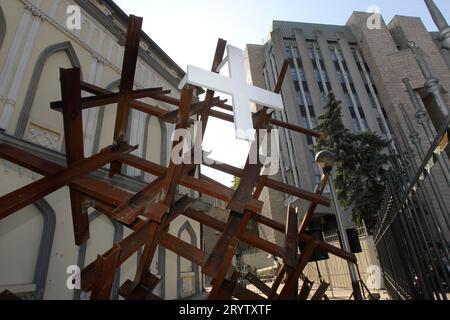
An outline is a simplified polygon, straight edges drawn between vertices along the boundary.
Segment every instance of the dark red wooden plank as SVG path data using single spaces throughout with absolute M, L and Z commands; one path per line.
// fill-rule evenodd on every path
M 255 275 L 251 273 L 248 273 L 245 277 L 246 281 L 247 280 L 265 295 L 268 296 L 271 294 L 271 288 L 268 286 Z
M 312 297 L 311 300 L 317 301 L 318 300 L 322 300 L 325 296 L 328 289 L 330 285 L 331 284 L 325 283 L 327 282 L 322 281 L 319 286 L 318 288 Z
M 297 299 L 298 295 L 298 280 L 304 269 L 308 264 L 310 259 L 317 247 L 317 242 L 313 237 L 306 245 L 305 249 L 300 255 L 298 263 L 295 269 L 291 270 L 287 270 L 291 268 L 286 266 L 286 272 L 288 273 L 286 281 L 284 286 L 279 296 L 280 299 L 285 300 Z
M 81 80 L 80 69 L 75 68 L 71 69 L 61 69 L 60 74 L 61 92 L 63 104 L 63 112 L 64 132 L 66 153 L 67 165 L 69 166 L 84 159 L 83 122 L 82 118 L 81 97 L 81 91 L 80 82 Z M 75 243 L 80 246 L 87 241 L 89 237 L 89 225 L 88 214 L 86 204 L 86 197 L 78 191 L 70 188 L 70 197 Z
M 303 281 L 303 283 L 299 293 L 298 300 L 303 300 L 301 301 L 307 300 L 310 294 L 314 284 L 315 283 L 309 280 L 309 279 L 305 277 L 305 278 Z
M 286 272 L 286 270 L 284 265 L 285 264 L 281 265 L 278 271 L 273 284 L 272 285 L 271 291 L 268 297 L 269 300 L 273 299 L 278 297 L 278 290 L 285 276 Z
M 91 293 L 91 300 L 110 300 L 111 296 L 111 292 L 116 272 L 118 265 L 120 253 L 121 249 L 119 245 L 115 244 L 113 248 L 108 255 L 104 256 L 98 256 L 95 266 L 95 278 Z
M 287 218 L 285 238 L 285 254 L 284 261 L 285 265 L 292 268 L 296 268 L 298 257 L 298 239 L 297 216 L 297 210 L 292 207 L 288 208 Z
M 161 245 L 165 247 L 166 249 L 171 251 L 192 262 L 200 266 L 203 266 L 206 256 L 206 254 L 201 250 L 187 243 L 168 233 L 163 233 L 160 241 Z M 205 274 L 209 275 L 208 273 L 204 272 Z
M 129 18 L 122 70 L 116 118 L 114 133 L 114 141 L 117 143 L 126 140 L 126 133 L 130 109 L 129 103 L 132 99 L 132 95 L 140 43 L 140 38 L 143 19 L 132 15 Z M 116 161 L 111 164 L 110 175 L 111 177 L 121 172 L 122 164 Z
M 88 159 L 77 162 L 63 171 L 57 173 L 41 179 L 6 195 L 0 198 L 0 220 L 21 209 L 29 205 L 51 193 L 70 183 L 74 178 L 88 174 L 118 158 L 122 154 L 131 152 L 137 148 L 126 145 L 121 145 L 107 148 L 100 153 Z
M 313 202 L 311 202 L 306 212 L 303 217 L 299 230 L 299 234 L 304 234 L 311 220 L 318 205 L 317 203 Z M 317 186 L 316 191 L 315 193 L 319 195 L 323 194 L 323 192 L 327 183 L 329 178 L 328 175 L 323 175 L 320 182 L 318 188 Z
M 239 244 L 239 240 L 237 238 L 233 238 L 229 243 L 225 254 L 222 262 L 218 269 L 215 277 L 213 281 L 213 286 L 208 298 L 208 300 L 215 300 L 220 292 L 221 289 L 229 268 L 231 264 Z

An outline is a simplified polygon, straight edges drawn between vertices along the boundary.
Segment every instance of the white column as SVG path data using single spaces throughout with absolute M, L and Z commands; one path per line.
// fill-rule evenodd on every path
M 115 43 L 111 37 L 108 37 L 109 45 L 108 44 L 108 49 L 106 59 L 111 62 L 112 54 L 114 46 L 114 42 Z
M 89 83 L 93 83 L 95 78 L 95 74 L 97 67 L 98 59 L 97 57 L 93 55 L 90 63 L 88 77 L 86 81 Z M 83 122 L 83 128 L 86 128 L 87 122 L 88 110 L 83 110 L 83 116 L 82 114 Z M 86 94 L 84 91 L 82 95 L 84 97 L 90 96 L 90 94 Z
M 101 30 L 99 34 L 99 39 L 98 44 L 96 50 L 96 52 L 100 55 L 102 55 L 102 50 L 105 38 L 105 35 Z
M 95 30 L 95 24 L 88 20 L 89 27 L 88 32 L 86 36 L 85 43 L 89 46 L 91 43 Z
M 92 146 L 94 137 L 95 129 L 95 123 L 97 118 L 98 112 L 98 108 L 92 108 L 88 110 L 85 131 L 84 150 L 85 156 L 88 157 L 92 155 Z M 103 80 L 104 68 L 104 61 L 98 61 L 97 64 L 97 68 L 95 80 L 94 85 L 101 86 Z
M 8 130 L 10 125 L 10 124 L 20 87 L 22 86 L 25 73 L 27 67 L 29 63 L 32 51 L 40 26 L 42 22 L 42 16 L 37 10 L 33 9 L 32 13 L 35 17 L 32 23 L 31 29 L 27 36 L 24 49 L 20 58 L 20 62 L 15 75 L 14 80 L 8 95 L 3 113 L 0 122 L 0 128 Z M 36 3 L 40 3 L 40 0 L 34 2 Z
M 116 65 L 119 69 L 122 69 L 123 58 L 124 54 L 124 49 L 121 47 L 118 48 L 118 49 Z
M 344 59 L 343 57 L 335 46 L 334 51 L 341 71 L 345 82 L 346 87 L 351 99 L 355 113 L 357 117 L 358 122 L 361 129 L 362 130 L 368 129 L 363 122 L 361 116 L 359 112 L 359 106 L 350 85 L 350 80 L 348 76 L 350 72 L 345 71 L 343 64 Z
M 83 111 L 83 117 L 84 139 L 84 150 L 85 156 L 90 156 L 92 152 L 92 146 L 95 121 L 96 116 L 98 109 L 96 108 L 92 108 L 87 110 Z M 97 85 L 101 85 L 103 77 L 104 63 L 98 54 L 94 54 L 92 58 L 89 73 L 88 82 Z M 99 41 L 97 45 L 96 51 L 99 55 L 104 44 L 105 35 L 103 32 L 100 32 L 100 36 Z
M 11 81 L 11 79 L 15 66 L 17 65 L 16 62 L 19 56 L 19 53 L 25 38 L 25 33 L 28 28 L 32 18 L 31 7 L 25 5 L 25 11 L 22 17 L 15 35 L 12 45 L 10 49 L 1 74 L 0 77 L 0 100 L 6 99 L 7 89 L 8 91 L 8 85 Z M 3 104 L 4 101 L 0 101 Z
M 49 10 L 48 15 L 52 18 L 54 18 L 58 7 L 59 7 L 60 3 L 60 1 L 58 0 L 53 0 L 52 4 Z

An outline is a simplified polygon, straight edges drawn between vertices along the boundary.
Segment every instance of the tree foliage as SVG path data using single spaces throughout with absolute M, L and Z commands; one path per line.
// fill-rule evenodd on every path
M 351 208 L 353 219 L 357 223 L 363 220 L 370 232 L 376 224 L 376 217 L 383 198 L 385 188 L 383 178 L 385 167 L 389 160 L 389 156 L 383 152 L 390 144 L 373 132 L 368 131 L 360 132 L 352 132 L 343 125 L 342 118 L 341 102 L 336 100 L 334 94 L 330 92 L 323 114 L 319 119 L 317 130 L 324 134 L 323 138 L 319 139 L 316 147 L 317 151 L 327 149 L 335 153 L 337 157 L 336 165 L 334 171 L 334 180 L 340 203 L 346 210 Z
M 239 178 L 241 177 L 234 177 L 231 188 L 232 188 L 232 190 L 236 191 L 238 188 L 240 184 L 241 179 Z

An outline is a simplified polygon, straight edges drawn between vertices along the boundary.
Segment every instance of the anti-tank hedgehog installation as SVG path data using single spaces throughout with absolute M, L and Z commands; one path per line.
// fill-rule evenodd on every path
M 212 83 L 197 83 L 190 71 L 183 83 L 180 99 L 167 96 L 171 93 L 163 88 L 153 88 L 134 90 L 133 86 L 138 56 L 142 18 L 130 15 L 119 92 L 112 92 L 81 80 L 80 68 L 60 69 L 61 95 L 62 101 L 50 103 L 53 111 L 62 113 L 63 119 L 67 163 L 65 167 L 25 151 L 6 142 L 0 145 L 0 158 L 40 174 L 43 178 L 5 195 L 0 198 L 0 220 L 7 217 L 64 187 L 69 187 L 75 244 L 81 246 L 90 239 L 88 210 L 93 209 L 133 231 L 129 235 L 106 252 L 99 252 L 96 260 L 81 271 L 81 290 L 93 300 L 109 300 L 111 296 L 116 273 L 125 262 L 138 251 L 143 250 L 134 277 L 120 284 L 119 295 L 128 300 L 161 300 L 153 291 L 161 280 L 149 271 L 157 249 L 161 246 L 198 266 L 202 273 L 212 279 L 212 287 L 208 299 L 215 300 L 307 299 L 299 290 L 299 279 L 304 280 L 303 271 L 316 250 L 334 255 L 356 264 L 355 255 L 321 241 L 305 232 L 318 205 L 330 207 L 330 200 L 322 195 L 328 179 L 324 174 L 317 189 L 313 192 L 292 187 L 263 174 L 265 169 L 262 161 L 252 161 L 250 154 L 243 169 L 210 161 L 199 164 L 176 164 L 173 160 L 165 167 L 131 154 L 138 147 L 127 144 L 126 135 L 130 111 L 134 109 L 186 130 L 190 129 L 196 120 L 202 121 L 201 138 L 203 138 L 210 116 L 230 122 L 238 122 L 247 128 L 249 122 L 255 135 L 252 150 L 259 150 L 259 143 L 271 129 L 282 128 L 313 137 L 321 137 L 318 132 L 274 119 L 269 108 L 281 108 L 279 95 L 290 61 L 285 61 L 273 93 L 253 88 L 242 88 L 243 92 L 232 92 L 233 106 L 215 95 L 216 84 L 214 75 L 205 78 Z M 87 109 L 118 105 L 112 144 L 89 158 L 85 158 L 84 151 L 82 111 Z M 283 261 L 271 288 L 252 274 L 241 275 L 233 265 L 233 259 L 241 242 L 279 258 Z M 269 188 L 311 202 L 299 226 L 296 208 L 288 208 L 285 225 L 261 215 L 263 203 L 260 199 L 263 188 Z M 221 233 L 210 255 L 169 233 L 170 224 L 179 216 L 184 216 Z M 93 172 L 107 166 L 111 178 L 122 173 L 124 166 L 140 169 L 156 178 L 136 194 L 94 177 Z M 242 178 L 239 187 L 234 191 L 200 174 L 200 164 Z M 281 247 L 246 231 L 251 220 L 285 234 L 285 245 Z M 229 213 L 228 222 L 223 222 L 195 205 L 202 195 L 224 202 Z M 234 47 L 228 46 L 228 57 L 224 58 L 228 43 L 219 38 L 211 70 L 217 77 L 225 62 L 236 65 L 231 56 Z M 237 105 L 250 95 L 252 101 L 265 106 L 250 115 Z M 175 106 L 176 111 L 167 111 L 139 100 L 148 98 Z M 244 278 L 260 290 L 261 295 L 249 290 L 238 280 Z M 194 96 L 203 88 L 207 90 L 201 102 Z M 320 289 L 314 299 L 324 299 L 326 289 Z M 319 289 L 328 287 L 327 283 L 322 283 Z M 243 135 L 249 140 L 253 137 Z M 187 191 L 180 195 L 180 190 Z

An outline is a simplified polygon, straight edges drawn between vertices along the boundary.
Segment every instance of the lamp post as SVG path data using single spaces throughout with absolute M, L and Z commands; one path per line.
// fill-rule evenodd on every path
M 339 232 L 341 236 L 342 244 L 344 250 L 348 252 L 351 251 L 345 228 L 343 222 L 341 218 L 341 213 L 335 189 L 331 172 L 332 172 L 335 163 L 336 155 L 332 152 L 327 150 L 323 150 L 317 154 L 315 159 L 316 163 L 320 166 L 324 173 L 324 174 L 328 176 L 328 181 L 333 204 L 335 211 L 336 219 L 338 227 Z M 357 272 L 354 264 L 348 261 L 348 266 L 352 284 L 353 290 L 355 300 L 362 300 L 362 296 L 361 289 L 359 285 L 359 281 L 357 276 Z

